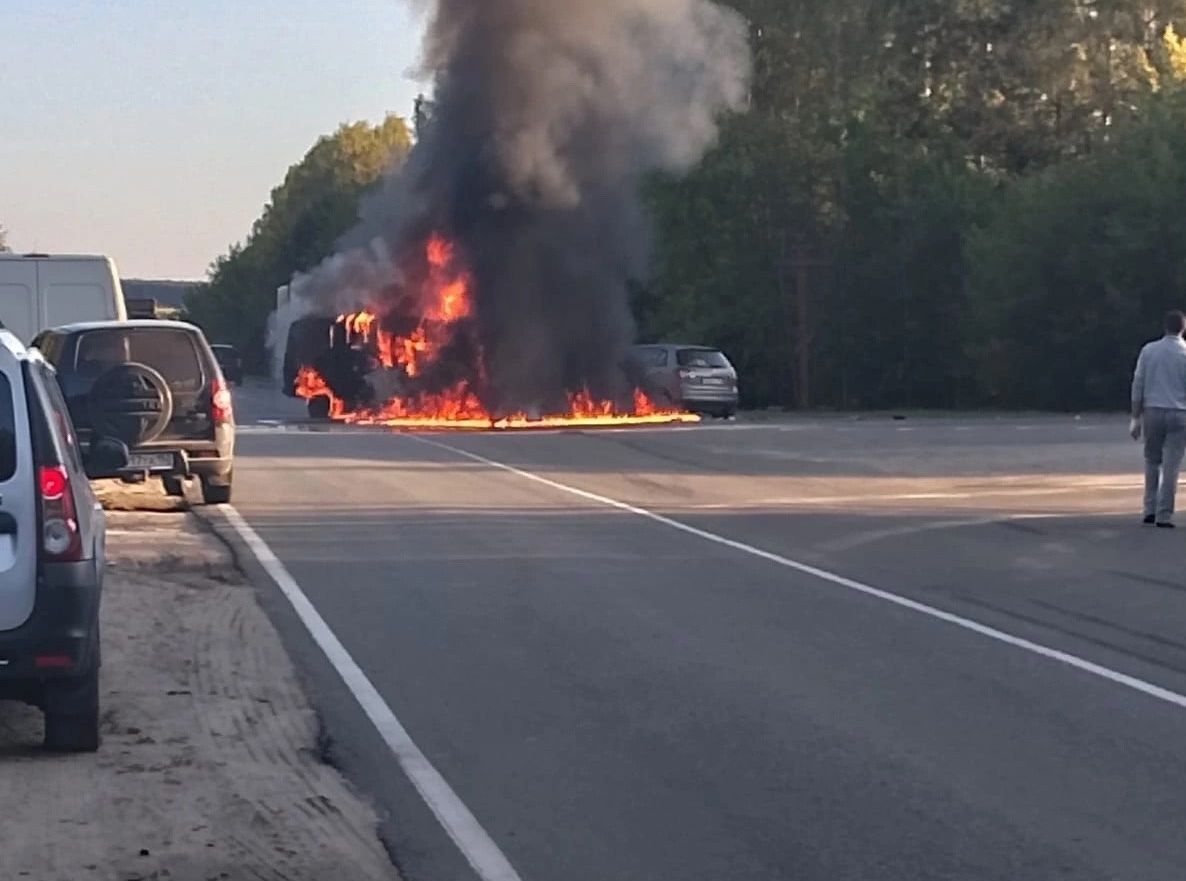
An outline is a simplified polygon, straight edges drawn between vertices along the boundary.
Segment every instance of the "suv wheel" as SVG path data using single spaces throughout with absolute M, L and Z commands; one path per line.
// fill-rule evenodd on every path
M 231 501 L 232 491 L 232 478 L 228 473 L 225 485 L 218 485 L 211 483 L 210 479 L 206 477 L 200 478 L 203 503 L 207 505 L 227 504 Z
M 161 479 L 163 489 L 167 496 L 176 497 L 184 497 L 185 489 L 184 481 L 180 477 L 173 475 L 163 475 Z
M 151 366 L 134 362 L 127 362 L 111 367 L 95 381 L 87 397 L 91 427 L 97 435 L 115 437 L 132 447 L 152 441 L 165 430 L 173 416 L 174 403 L 171 388 L 163 376 Z
M 98 750 L 101 741 L 99 719 L 99 664 L 97 653 L 90 670 L 81 677 L 56 681 L 46 686 L 44 744 L 47 749 L 64 752 L 93 752 Z

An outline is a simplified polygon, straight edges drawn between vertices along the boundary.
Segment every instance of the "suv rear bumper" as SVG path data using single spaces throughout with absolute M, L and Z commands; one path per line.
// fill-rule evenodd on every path
M 94 559 L 75 563 L 46 564 L 38 584 L 36 604 L 32 615 L 21 627 L 0 633 L 0 698 L 27 700 L 34 696 L 29 690 L 46 681 L 76 676 L 86 671 L 97 656 L 99 633 L 98 617 L 102 577 Z
M 233 469 L 234 456 L 219 456 L 216 450 L 186 450 L 147 448 L 133 449 L 133 456 L 140 454 L 170 457 L 170 464 L 163 467 L 140 468 L 136 467 L 125 469 L 119 476 L 143 475 L 147 473 L 154 476 L 167 475 L 185 478 L 196 476 L 217 480 L 229 477 Z

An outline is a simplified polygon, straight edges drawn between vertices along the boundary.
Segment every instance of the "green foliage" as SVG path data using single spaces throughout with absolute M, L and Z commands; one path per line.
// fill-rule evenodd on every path
M 1116 139 L 1090 156 L 1016 183 L 1000 202 L 991 220 L 973 235 L 969 290 L 975 307 L 970 316 L 982 387 L 991 400 L 1044 408 L 1115 407 L 1125 401 L 1129 376 L 1138 345 L 1158 332 L 1160 314 L 1186 300 L 1186 217 L 1181 198 L 1186 189 L 1186 100 L 1181 93 L 1164 96 L 1146 107 L 1147 117 L 1118 134 Z
M 637 294 L 642 334 L 722 345 L 739 365 L 750 405 L 788 404 L 793 400 L 798 339 L 795 278 L 787 260 L 791 243 L 807 241 L 822 265 L 810 269 L 808 299 L 812 400 L 833 407 L 1041 406 L 1063 409 L 1124 407 L 1133 353 L 1157 328 L 1161 311 L 1186 300 L 1186 98 L 1186 0 L 832 0 L 828 3 L 734 0 L 751 21 L 756 70 L 749 113 L 726 121 L 719 147 L 686 179 L 654 182 L 647 192 L 659 229 L 654 275 Z
M 342 126 L 333 135 L 320 139 L 299 163 L 290 168 L 282 184 L 275 189 L 245 243 L 234 245 L 211 266 L 208 281 L 186 298 L 188 316 L 202 326 L 213 340 L 238 345 L 255 366 L 263 365 L 266 321 L 275 304 L 275 289 L 289 280 L 294 272 L 310 269 L 333 252 L 335 242 L 356 223 L 359 198 L 395 163 L 403 160 L 410 148 L 411 136 L 404 119 L 391 115 L 379 126 L 357 123 Z

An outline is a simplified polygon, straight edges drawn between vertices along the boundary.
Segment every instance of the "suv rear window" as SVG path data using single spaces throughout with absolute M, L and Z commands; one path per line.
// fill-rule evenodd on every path
M 680 349 L 677 353 L 677 363 L 683 367 L 708 368 L 727 368 L 731 366 L 724 354 L 717 350 L 709 349 Z
M 13 402 L 13 390 L 7 375 L 0 373 L 0 481 L 7 481 L 15 475 L 16 467 L 16 436 L 15 413 Z
M 205 382 L 199 354 L 191 334 L 182 330 L 137 328 L 127 329 L 110 328 L 83 332 L 79 337 L 75 358 L 75 370 L 80 374 L 96 378 L 114 366 L 129 362 L 145 364 L 159 372 L 173 391 L 199 391 Z

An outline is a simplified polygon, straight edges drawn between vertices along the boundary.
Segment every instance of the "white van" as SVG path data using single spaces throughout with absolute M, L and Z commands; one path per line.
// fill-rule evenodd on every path
M 82 321 L 127 319 L 125 300 L 114 260 L 103 256 L 47 255 L 41 254 L 19 255 L 0 254 L 0 323 L 26 345 L 43 329 Z

